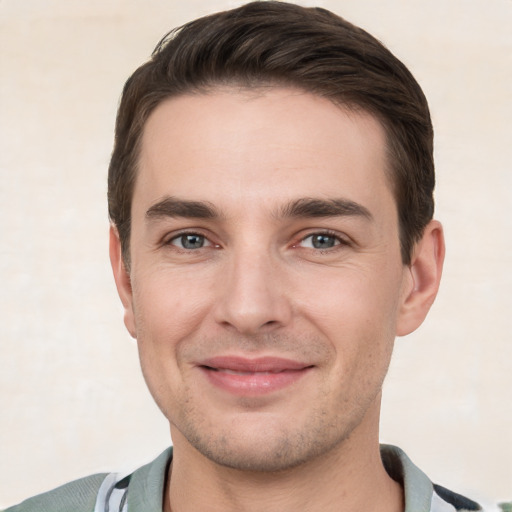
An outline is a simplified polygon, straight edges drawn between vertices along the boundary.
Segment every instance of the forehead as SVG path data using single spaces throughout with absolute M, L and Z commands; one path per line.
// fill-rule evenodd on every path
M 201 200 L 240 202 L 247 205 L 252 201 L 261 205 L 300 196 L 328 197 L 350 195 L 350 199 L 363 202 L 374 197 L 384 197 L 389 200 L 391 192 L 387 177 L 386 140 L 384 129 L 378 120 L 368 113 L 340 107 L 328 100 L 297 89 L 274 88 L 251 90 L 224 88 L 201 94 L 185 95 L 166 100 L 156 108 L 147 121 L 143 136 L 134 199 L 138 195 L 148 202 L 166 194 Z

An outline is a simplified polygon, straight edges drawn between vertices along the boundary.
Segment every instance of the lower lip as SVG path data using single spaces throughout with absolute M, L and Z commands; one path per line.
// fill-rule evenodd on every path
M 267 394 L 283 389 L 295 383 L 307 374 L 312 367 L 308 367 L 297 370 L 289 370 L 273 373 L 260 372 L 248 373 L 234 373 L 221 370 L 216 370 L 205 367 L 199 367 L 213 385 L 223 390 L 236 395 L 253 396 Z

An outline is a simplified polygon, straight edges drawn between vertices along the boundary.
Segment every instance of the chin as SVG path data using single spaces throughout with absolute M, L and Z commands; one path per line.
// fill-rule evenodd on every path
M 339 446 L 351 435 L 352 427 L 340 428 L 340 424 L 333 426 L 307 424 L 301 425 L 291 425 L 287 418 L 285 425 L 279 423 L 272 425 L 272 421 L 264 421 L 248 423 L 244 425 L 232 426 L 219 431 L 210 430 L 207 436 L 200 434 L 209 431 L 198 428 L 202 426 L 195 424 L 192 428 L 180 430 L 180 439 L 183 435 L 186 444 L 190 445 L 203 456 L 219 466 L 241 471 L 266 473 L 273 472 L 281 472 L 301 466 L 335 450 Z

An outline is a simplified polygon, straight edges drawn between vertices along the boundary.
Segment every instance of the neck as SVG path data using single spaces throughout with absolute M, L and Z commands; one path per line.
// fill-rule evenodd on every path
M 242 471 L 220 466 L 198 452 L 177 432 L 173 432 L 174 448 L 173 462 L 168 475 L 164 512 L 190 512 L 201 510 L 212 512 L 254 512 L 264 510 L 270 512 L 295 512 L 302 509 L 311 512 L 346 512 L 357 510 L 388 512 L 400 512 L 404 510 L 402 487 L 390 478 L 383 467 L 379 450 L 378 435 L 368 437 L 368 432 L 357 432 L 334 449 L 313 460 L 288 470 L 269 473 Z

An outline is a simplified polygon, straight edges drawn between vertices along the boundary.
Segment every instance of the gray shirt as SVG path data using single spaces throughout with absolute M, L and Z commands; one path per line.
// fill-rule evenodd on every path
M 5 512 L 162 512 L 166 472 L 172 457 L 172 447 L 166 450 L 152 462 L 127 475 L 115 473 L 93 475 L 71 482 L 49 492 L 33 497 L 13 507 L 8 508 Z M 401 449 L 388 445 L 381 445 L 381 456 L 385 467 L 391 477 L 403 485 L 405 496 L 405 512 L 448 512 L 482 510 L 478 504 L 431 482 L 429 478 L 417 467 L 412 462 Z

